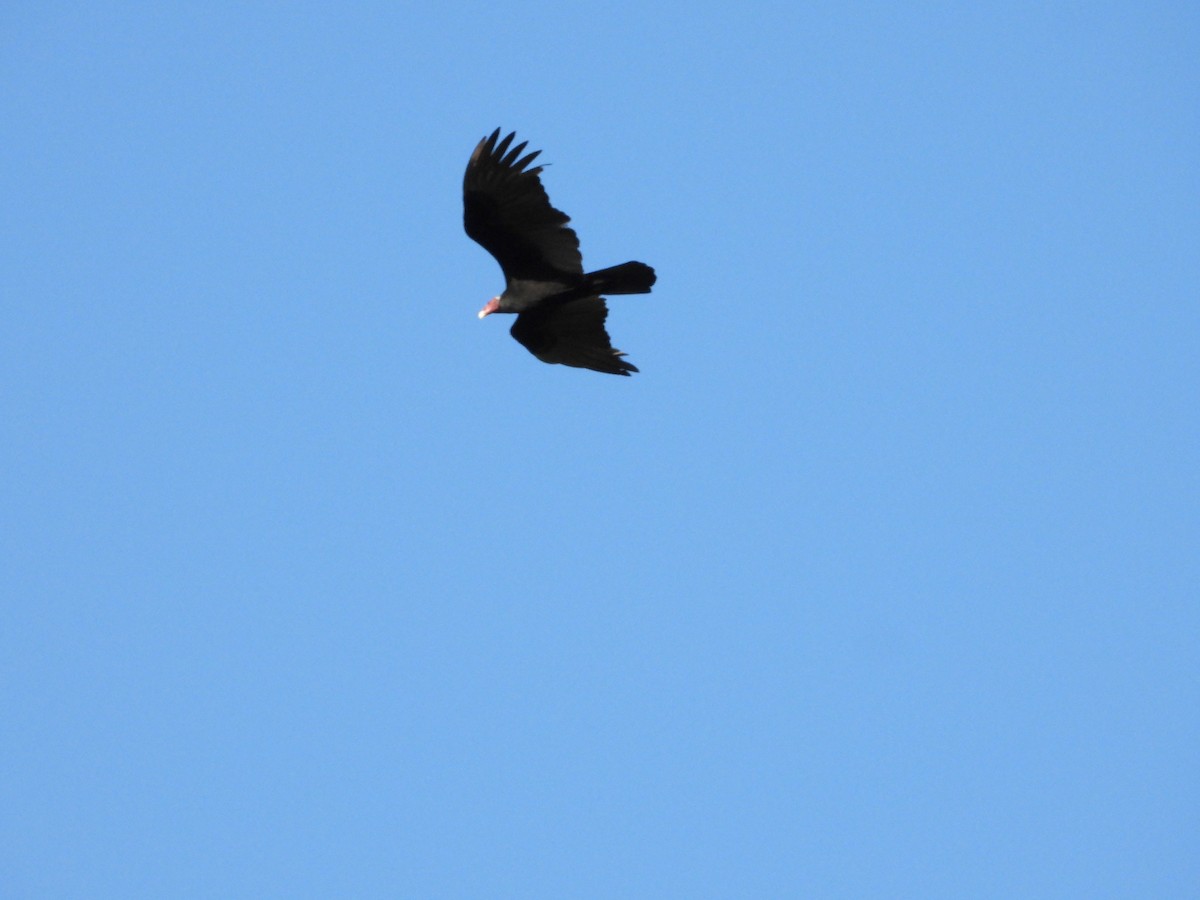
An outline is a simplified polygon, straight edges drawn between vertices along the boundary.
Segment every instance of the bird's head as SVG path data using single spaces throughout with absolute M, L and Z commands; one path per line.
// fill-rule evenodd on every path
M 498 296 L 492 298 L 480 311 L 477 317 L 481 319 L 487 316 L 498 311 L 500 304 L 500 298 Z

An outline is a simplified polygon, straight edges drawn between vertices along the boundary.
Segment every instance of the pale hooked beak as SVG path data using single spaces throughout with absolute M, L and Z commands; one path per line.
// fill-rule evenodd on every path
M 489 315 L 498 311 L 499 307 L 499 297 L 494 297 L 479 311 L 478 318 L 481 319 Z

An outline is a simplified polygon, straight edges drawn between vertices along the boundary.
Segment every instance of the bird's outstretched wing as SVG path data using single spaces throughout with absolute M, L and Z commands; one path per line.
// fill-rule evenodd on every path
M 471 156 L 464 177 L 464 226 L 467 234 L 491 253 L 498 261 L 507 279 L 555 279 L 555 274 L 580 275 L 583 271 L 578 239 L 574 231 L 565 225 L 570 218 L 552 206 L 539 178 L 542 166 L 528 167 L 541 151 L 521 156 L 528 142 L 511 147 L 515 131 L 498 141 L 500 130 L 496 129 L 490 136 L 480 141 Z
M 623 359 L 624 354 L 613 347 L 604 325 L 607 314 L 605 301 L 597 296 L 578 299 L 561 304 L 546 304 L 520 313 L 511 330 L 513 337 L 543 362 L 561 364 L 625 376 L 638 371 L 637 367 Z

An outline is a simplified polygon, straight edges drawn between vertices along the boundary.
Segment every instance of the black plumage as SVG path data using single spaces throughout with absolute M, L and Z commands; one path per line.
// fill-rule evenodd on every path
M 540 180 L 541 166 L 530 166 L 541 151 L 524 154 L 527 141 L 513 146 L 515 132 L 500 139 L 500 128 L 479 143 L 470 157 L 464 178 L 464 226 L 467 234 L 496 257 L 505 277 L 505 292 L 494 298 L 479 313 L 481 318 L 495 312 L 518 314 L 510 333 L 540 360 L 626 376 L 638 369 L 613 348 L 605 327 L 607 307 L 601 295 L 649 293 L 656 279 L 654 269 L 640 262 L 631 262 L 590 273 L 584 273 L 578 239 L 566 215 L 552 206 Z

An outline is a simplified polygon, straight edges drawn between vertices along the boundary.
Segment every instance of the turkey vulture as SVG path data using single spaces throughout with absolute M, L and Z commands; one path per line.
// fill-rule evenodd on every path
M 469 159 L 464 178 L 464 226 L 467 234 L 496 258 L 505 276 L 505 292 L 491 299 L 479 313 L 480 319 L 495 312 L 518 314 L 510 334 L 540 360 L 625 376 L 639 370 L 612 346 L 604 325 L 608 310 L 601 294 L 648 294 L 657 277 L 651 267 L 635 261 L 585 274 L 576 233 L 568 227 L 569 217 L 552 206 L 539 178 L 542 166 L 528 167 L 541 151 L 522 156 L 528 141 L 511 147 L 515 132 L 499 140 L 500 128 L 479 142 Z

